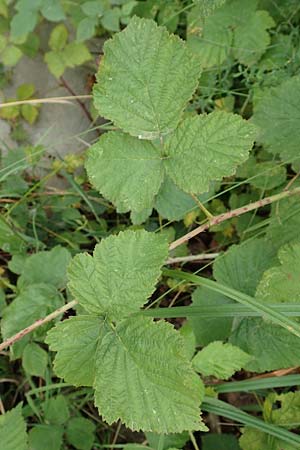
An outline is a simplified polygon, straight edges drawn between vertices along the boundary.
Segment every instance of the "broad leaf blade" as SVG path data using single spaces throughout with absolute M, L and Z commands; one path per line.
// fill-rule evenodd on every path
M 4 450 L 27 450 L 28 448 L 27 444 L 26 425 L 24 420 L 22 416 L 22 408 L 20 403 L 17 407 L 11 410 L 0 416 L 0 425 L 1 447 Z
M 98 350 L 97 355 L 95 385 L 95 402 L 100 412 L 108 423 L 113 423 L 120 418 L 124 424 L 133 430 L 153 431 L 159 433 L 169 433 L 190 430 L 206 429 L 200 418 L 199 406 L 203 393 L 202 383 L 193 371 L 187 357 L 183 340 L 167 322 L 154 322 L 149 318 L 136 317 L 121 322 L 114 331 L 107 334 Z
M 261 131 L 259 139 L 272 153 L 278 153 L 283 160 L 291 160 L 299 162 L 300 158 L 299 154 L 300 132 L 300 77 L 296 76 L 285 81 L 279 86 L 264 93 L 255 106 L 254 109 L 253 121 L 260 127 Z
M 133 312 L 137 312 L 154 290 L 156 282 L 160 274 L 160 269 L 168 255 L 168 246 L 164 236 L 147 232 L 143 230 L 135 231 L 128 230 L 115 236 L 110 236 L 95 247 L 93 258 L 86 254 L 79 254 L 74 258 L 69 267 L 69 287 L 79 302 L 88 312 L 98 314 L 106 314 L 113 320 L 119 320 Z
M 222 379 L 227 379 L 233 375 L 237 371 L 244 367 L 252 358 L 251 356 L 243 351 L 238 347 L 227 343 L 223 343 L 220 341 L 211 342 L 211 343 L 199 352 L 196 355 L 193 360 L 193 365 L 196 370 L 206 376 L 212 375 Z
M 166 144 L 166 152 L 168 156 L 164 161 L 167 173 L 180 188 L 187 192 L 198 193 L 208 191 L 211 181 L 215 180 L 219 180 L 226 176 L 233 175 L 238 165 L 247 159 L 250 150 L 253 144 L 255 134 L 255 130 L 253 126 L 238 115 L 222 112 L 214 112 L 208 115 L 202 115 L 185 119 L 174 133 L 168 140 Z
M 86 167 L 89 178 L 91 182 L 101 194 L 109 200 L 117 207 L 118 211 L 125 212 L 131 210 L 135 212 L 139 212 L 153 206 L 155 196 L 158 192 L 163 179 L 163 173 L 162 160 L 158 149 L 151 143 L 147 141 L 142 141 L 120 132 L 109 132 L 102 136 L 96 144 L 92 146 L 88 153 Z
M 170 35 L 165 28 L 157 26 L 153 20 L 142 19 L 134 17 L 126 29 L 104 44 L 104 57 L 101 62 L 97 78 L 98 82 L 94 89 L 94 97 L 95 105 L 101 115 L 111 120 L 119 127 L 130 134 L 146 139 L 155 139 L 169 133 L 175 129 L 181 117 L 183 110 L 196 88 L 200 70 L 199 65 L 186 47 L 184 42 L 174 35 Z
M 54 362 L 54 369 L 56 374 L 67 382 L 79 386 L 91 386 L 94 380 L 95 364 L 95 354 L 98 343 L 102 339 L 104 332 L 104 322 L 98 317 L 81 315 L 77 317 L 73 317 L 58 324 L 48 332 L 46 342 L 50 347 L 50 349 L 57 352 Z

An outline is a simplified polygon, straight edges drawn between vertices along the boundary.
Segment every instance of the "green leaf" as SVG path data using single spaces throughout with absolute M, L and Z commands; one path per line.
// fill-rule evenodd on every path
M 97 0 L 93 1 L 88 1 L 82 4 L 81 7 L 81 8 L 86 15 L 92 17 L 99 16 L 103 14 L 104 10 L 104 8 L 102 0 Z
M 114 203 L 119 211 L 125 212 L 131 210 L 138 212 L 153 206 L 155 196 L 159 190 L 163 177 L 163 173 L 162 160 L 158 149 L 150 142 L 146 141 L 142 141 L 120 132 L 110 132 L 104 134 L 94 146 L 89 149 L 86 167 L 88 175 L 92 183 L 106 198 Z
M 280 154 L 282 160 L 293 160 L 293 162 L 300 160 L 299 152 L 300 134 L 300 77 L 298 76 L 286 80 L 280 86 L 270 89 L 264 93 L 254 107 L 253 121 L 260 127 L 261 132 L 258 140 L 263 143 L 270 152 Z
M 78 65 L 81 65 L 90 60 L 92 57 L 87 47 L 83 43 L 79 42 L 72 42 L 68 44 L 65 47 L 62 52 L 62 56 L 65 62 L 66 66 L 72 68 Z
M 280 394 L 273 393 L 268 396 L 265 402 L 264 408 L 266 418 L 269 414 L 272 422 L 281 426 L 288 429 L 294 429 L 299 427 L 300 423 L 300 391 L 291 392 Z
M 206 430 L 205 425 L 201 422 L 198 408 L 203 394 L 203 387 L 200 380 L 193 371 L 187 357 L 183 340 L 175 331 L 171 325 L 164 322 L 154 322 L 150 319 L 142 317 L 135 317 L 120 322 L 114 330 L 106 334 L 97 352 L 96 362 L 95 393 L 95 403 L 105 420 L 111 424 L 120 418 L 125 425 L 133 430 L 153 431 L 159 433 L 166 433 L 179 432 L 186 430 Z
M 24 250 L 26 245 L 22 238 L 17 234 L 0 216 L 0 247 L 2 250 L 11 254 L 21 254 Z M 1 170 L 4 171 L 4 169 Z
M 255 358 L 245 366 L 246 369 L 252 371 L 261 373 L 262 372 L 292 367 L 298 365 L 300 357 L 300 341 L 298 337 L 293 335 L 286 330 L 276 325 L 269 323 L 262 319 L 243 319 L 239 325 L 234 331 L 230 338 L 231 343 L 238 346 L 246 352 Z M 266 349 L 271 349 L 271 351 L 266 351 Z
M 111 120 L 119 127 L 133 135 L 146 139 L 155 139 L 169 133 L 175 129 L 182 116 L 182 112 L 197 86 L 197 81 L 200 74 L 198 63 L 194 59 L 183 42 L 177 36 L 171 35 L 163 28 L 156 25 L 155 21 L 134 17 L 126 29 L 104 44 L 104 57 L 101 62 L 94 91 L 94 99 L 95 105 L 101 115 Z
M 248 20 L 237 27 L 234 32 L 234 39 L 233 44 L 235 57 L 242 63 L 246 65 L 251 65 L 258 61 L 267 48 L 271 41 L 271 39 L 267 29 L 274 27 L 275 23 L 271 16 L 265 11 L 256 11 L 255 14 L 251 15 Z
M 184 192 L 176 186 L 174 182 L 167 176 L 162 184 L 160 189 L 156 197 L 155 202 L 155 207 L 158 212 L 165 218 L 171 221 L 184 219 L 182 218 L 194 208 L 197 206 L 195 200 L 188 194 Z
M 229 52 L 232 44 L 233 36 L 231 30 L 224 21 L 223 7 L 217 10 L 211 15 L 204 19 L 202 15 L 203 13 L 201 6 L 197 5 L 188 13 L 187 39 L 187 43 L 192 52 L 198 57 L 202 67 L 211 67 L 222 64 L 229 55 Z
M 27 258 L 24 264 L 23 270 L 18 280 L 18 286 L 22 289 L 27 285 L 43 283 L 55 286 L 58 288 L 63 288 L 66 284 L 66 270 L 71 258 L 70 252 L 65 247 L 57 246 L 48 251 L 42 251 L 32 255 Z
M 199 315 L 189 319 L 195 333 L 197 345 L 204 346 L 213 341 L 226 339 L 230 333 L 232 325 L 232 318 L 212 318 L 214 319 L 203 318 Z M 193 306 L 202 307 L 209 305 L 223 305 L 233 303 L 228 298 L 207 288 L 199 286 L 192 294 Z
M 51 397 L 43 404 L 44 415 L 46 423 L 57 425 L 61 425 L 67 422 L 70 417 L 69 409 L 67 399 L 62 395 L 58 395 L 55 397 Z
M 95 437 L 95 426 L 92 421 L 82 417 L 73 417 L 68 423 L 66 431 L 66 435 L 69 443 L 79 450 L 90 450 L 92 449 Z
M 57 52 L 63 49 L 66 45 L 68 37 L 68 31 L 65 25 L 64 24 L 60 24 L 53 28 L 53 29 L 50 35 L 49 41 L 49 45 L 50 49 L 56 52 Z
M 101 23 L 104 28 L 108 30 L 113 32 L 117 32 L 120 31 L 120 26 L 119 22 L 121 14 L 121 12 L 119 8 L 115 8 L 113 9 L 109 9 L 105 11 L 101 19 Z
M 57 351 L 54 362 L 54 369 L 56 374 L 67 382 L 76 386 L 91 386 L 94 380 L 95 366 L 95 354 L 98 343 L 102 339 L 104 331 L 104 322 L 98 317 L 81 315 L 69 319 L 59 323 L 48 332 L 46 342 L 52 351 Z
M 237 438 L 233 435 L 225 433 L 219 434 L 210 433 L 207 435 L 202 437 L 201 441 L 203 446 L 201 450 L 241 450 L 238 444 L 238 442 Z M 262 448 L 259 450 L 262 450 L 263 446 Z M 263 449 L 266 450 L 268 449 Z
M 166 435 L 164 435 L 163 440 L 163 449 L 161 450 L 167 450 L 171 448 L 173 448 L 182 449 L 189 440 L 190 439 L 189 434 L 188 432 L 184 432 L 182 433 L 174 433 Z M 162 435 L 154 433 L 149 432 L 145 433 L 145 434 L 150 447 L 152 447 L 152 449 L 157 449 L 158 447 L 159 441 L 161 441 L 161 436 Z M 128 450 L 130 449 L 125 449 Z
M 35 123 L 38 117 L 39 112 L 37 107 L 29 104 L 26 104 L 21 106 L 21 113 L 24 119 L 31 125 Z
M 87 312 L 107 315 L 113 320 L 119 320 L 130 313 L 137 312 L 145 303 L 154 290 L 156 281 L 160 275 L 160 270 L 168 254 L 167 242 L 163 236 L 141 230 L 135 232 L 128 230 L 115 236 L 110 236 L 96 245 L 93 255 L 81 254 L 74 257 L 69 267 L 69 287 L 75 297 Z
M 5 309 L 3 313 L 3 318 L 1 324 L 1 330 L 3 338 L 5 339 L 11 336 L 30 325 L 36 320 L 42 318 L 54 310 L 62 306 L 63 300 L 61 296 L 58 292 L 52 285 L 39 284 L 37 285 L 31 285 L 25 288 Z
M 211 343 L 199 352 L 197 354 L 193 359 L 193 365 L 196 370 L 205 376 L 210 376 L 212 375 L 218 378 L 227 379 L 233 375 L 237 371 L 244 367 L 252 358 L 251 356 L 243 351 L 238 347 L 227 343 L 223 343 L 220 341 L 211 342 Z
M 13 16 L 10 24 L 11 30 L 11 35 L 12 39 L 18 38 L 27 34 L 33 31 L 37 23 L 38 18 L 38 14 L 36 10 L 32 10 L 28 8 L 29 9 L 23 9 Z
M 63 427 L 51 425 L 36 425 L 29 431 L 29 446 L 30 450 L 45 450 L 45 444 L 47 444 L 47 450 L 60 450 L 63 442 L 63 435 L 64 431 Z
M 269 226 L 267 227 L 266 238 L 272 242 L 274 248 L 278 249 L 285 244 L 295 241 L 299 241 L 300 213 L 299 196 L 292 196 L 292 197 L 284 199 L 272 205 L 271 214 L 271 218 Z
M 22 406 L 20 403 L 18 406 L 12 409 L 4 414 L 0 416 L 0 427 L 1 443 L 1 447 L 6 450 L 28 450 L 26 430 L 26 425 L 24 420 L 22 416 Z
M 95 32 L 95 28 L 98 22 L 97 18 L 95 17 L 89 17 L 82 19 L 79 23 L 76 32 L 76 40 L 79 41 L 84 41 L 89 39 L 94 36 Z
M 41 13 L 47 20 L 57 22 L 65 19 L 65 15 L 61 5 L 61 1 L 59 0 L 43 0 L 41 9 Z
M 25 371 L 30 375 L 44 378 L 47 365 L 48 357 L 47 352 L 41 348 L 38 344 L 34 343 L 28 343 L 25 348 L 22 357 L 22 365 Z
M 239 291 L 250 295 L 254 295 L 258 284 L 264 272 L 269 268 L 277 261 L 276 256 L 276 250 L 269 240 L 256 238 L 249 240 L 238 245 L 232 245 L 226 253 L 220 256 L 215 260 L 213 268 L 214 277 L 218 282 L 231 287 Z
M 263 276 L 258 286 L 256 294 L 256 298 L 264 302 L 274 303 L 295 302 L 299 302 L 300 298 L 300 288 L 299 284 L 300 272 L 300 243 L 285 245 L 279 250 L 278 257 L 280 264 L 279 266 L 272 267 L 264 272 Z
M 255 130 L 253 126 L 238 115 L 222 112 L 214 112 L 208 115 L 201 115 L 185 119 L 179 126 L 175 133 L 166 141 L 166 151 L 167 157 L 164 161 L 167 173 L 180 188 L 187 192 L 195 193 L 199 193 L 208 191 L 211 180 L 218 180 L 234 174 L 237 166 L 247 159 L 250 150 L 253 144 L 255 134 Z
M 278 165 L 278 162 L 268 161 L 252 164 L 254 165 L 248 169 L 250 169 L 247 174 L 247 178 L 254 176 L 256 177 L 249 181 L 249 183 L 256 188 L 264 190 L 272 189 L 285 183 L 286 179 L 286 169 L 283 165 Z
M 17 47 L 13 45 L 10 45 L 5 48 L 2 53 L 1 56 L 2 61 L 4 65 L 9 66 L 15 66 L 22 56 L 22 54 L 21 50 Z
M 49 71 L 57 78 L 59 78 L 64 72 L 66 67 L 64 59 L 62 54 L 57 52 L 51 51 L 46 53 L 45 54 L 44 59 L 48 66 Z
M 239 440 L 239 443 L 242 450 L 262 450 L 260 449 L 269 450 L 298 450 L 298 444 L 292 445 L 285 442 L 273 436 L 271 436 L 256 429 L 249 427 L 245 427 L 242 431 L 242 435 Z
M 17 99 L 20 100 L 26 100 L 32 97 L 35 92 L 35 88 L 34 84 L 29 83 L 25 83 L 17 87 Z

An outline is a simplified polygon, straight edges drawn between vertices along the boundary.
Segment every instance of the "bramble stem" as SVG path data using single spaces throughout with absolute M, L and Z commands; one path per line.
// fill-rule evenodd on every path
M 293 195 L 300 194 L 300 187 L 294 189 L 282 192 L 278 194 L 268 197 L 262 199 L 244 206 L 213 217 L 212 219 L 201 225 L 185 235 L 171 243 L 169 250 L 172 250 L 176 248 L 206 230 L 215 225 L 217 225 L 225 221 L 249 212 L 258 208 L 268 205 L 284 198 L 289 197 Z
M 213 226 L 237 216 L 241 215 L 256 209 L 270 204 L 280 200 L 300 193 L 300 186 L 291 190 L 286 190 L 280 193 L 257 201 L 214 217 L 212 219 L 176 240 L 168 247 L 170 251 L 176 248 L 182 244 L 188 241 L 197 235 Z M 74 300 L 61 307 L 42 319 L 39 319 L 31 325 L 17 333 L 13 336 L 0 344 L 0 351 L 12 345 L 23 337 L 36 329 L 42 325 L 52 320 L 68 310 L 74 307 L 78 302 Z M 167 259 L 166 264 L 169 263 Z
M 0 351 L 4 350 L 7 347 L 12 345 L 26 335 L 30 333 L 41 326 L 57 317 L 61 314 L 74 307 L 78 302 L 74 300 L 64 305 L 63 307 L 59 308 L 42 319 L 38 319 L 32 324 L 14 335 L 0 344 Z

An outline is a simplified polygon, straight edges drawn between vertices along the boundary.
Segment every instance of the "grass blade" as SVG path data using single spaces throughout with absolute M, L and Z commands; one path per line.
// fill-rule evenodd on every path
M 300 375 L 288 375 L 280 377 L 276 376 L 266 378 L 240 381 L 228 382 L 213 386 L 215 391 L 219 393 L 238 392 L 245 392 L 266 389 L 271 389 L 278 388 L 295 386 L 300 385 Z
M 248 317 L 261 317 L 266 314 L 259 311 L 255 311 L 248 306 L 243 304 L 232 303 L 232 304 L 217 305 L 189 306 L 166 308 L 156 308 L 142 311 L 142 314 L 148 316 L 156 318 L 171 318 L 194 317 L 209 318 Z M 300 317 L 300 304 L 288 303 L 286 304 L 269 304 L 269 307 L 283 314 L 288 317 Z
M 271 424 L 264 421 L 248 414 L 242 411 L 237 408 L 222 401 L 206 396 L 201 406 L 201 410 L 211 413 L 228 418 L 244 425 L 257 429 L 262 432 L 267 433 L 294 446 L 300 446 L 300 436 L 285 429 L 276 425 Z
M 218 292 L 242 304 L 247 305 L 250 309 L 260 312 L 262 316 L 270 320 L 274 323 L 284 328 L 298 337 L 300 337 L 300 325 L 294 321 L 290 319 L 284 314 L 271 307 L 267 304 L 257 301 L 255 298 L 212 280 L 192 274 L 180 271 L 181 270 L 175 270 L 163 269 L 163 275 L 178 279 L 183 279 L 197 285 L 202 285 L 216 292 Z

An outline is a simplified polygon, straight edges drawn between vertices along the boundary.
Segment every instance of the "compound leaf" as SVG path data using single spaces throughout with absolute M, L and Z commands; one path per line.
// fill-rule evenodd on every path
M 98 314 L 106 314 L 113 320 L 119 320 L 133 312 L 137 312 L 154 290 L 156 282 L 160 274 L 160 269 L 168 254 L 167 242 L 163 236 L 142 230 L 134 231 L 128 230 L 115 236 L 110 236 L 95 246 L 93 257 L 84 253 L 75 256 L 69 267 L 70 289 L 79 302 L 88 312 Z
M 176 36 L 170 35 L 165 28 L 157 26 L 153 20 L 134 17 L 126 29 L 104 44 L 104 54 L 97 77 L 98 81 L 94 89 L 94 99 L 95 105 L 101 115 L 113 121 L 116 125 L 134 136 L 139 136 L 145 139 L 155 139 L 169 133 L 175 129 L 181 117 L 183 110 L 196 88 L 200 70 L 198 63 L 186 47 L 185 43 Z
M 154 322 L 150 319 L 143 317 L 136 317 L 123 321 L 112 331 L 105 336 L 97 352 L 96 362 L 95 393 L 95 402 L 100 412 L 108 423 L 113 423 L 120 418 L 124 424 L 133 430 L 153 431 L 159 433 L 166 433 L 179 432 L 186 430 L 206 430 L 205 425 L 201 422 L 199 407 L 203 393 L 203 387 L 201 382 L 194 372 L 188 360 L 183 340 L 167 322 Z
M 110 132 L 103 135 L 96 144 L 92 146 L 88 153 L 86 167 L 89 178 L 92 184 L 109 200 L 114 203 L 119 211 L 126 212 L 130 210 L 136 212 L 140 212 L 145 209 L 152 207 L 154 202 L 154 197 L 158 192 L 163 179 L 163 171 L 162 160 L 158 149 L 151 142 L 139 140 L 135 138 L 120 132 Z
M 238 115 L 222 112 L 214 112 L 208 115 L 201 115 L 194 117 L 185 119 L 166 143 L 166 151 L 167 157 L 164 161 L 167 173 L 180 188 L 187 192 L 198 193 L 208 191 L 209 187 L 211 181 L 222 179 L 223 177 L 233 175 L 238 165 L 245 161 L 253 144 L 255 131 L 254 127 Z
M 67 382 L 77 386 L 92 386 L 94 380 L 95 364 L 95 354 L 98 343 L 102 338 L 104 331 L 104 323 L 100 318 L 90 315 L 81 315 L 69 319 L 59 323 L 48 332 L 46 342 L 52 351 L 57 351 L 54 362 L 54 369 L 56 374 Z
M 1 447 L 6 450 L 28 450 L 27 442 L 26 425 L 24 420 L 22 416 L 22 407 L 20 403 L 18 406 L 11 410 L 0 416 L 0 427 L 1 443 Z
M 239 347 L 219 341 L 211 342 L 211 343 L 199 352 L 197 354 L 193 359 L 193 365 L 196 370 L 205 376 L 209 376 L 212 375 L 221 379 L 227 379 L 233 375 L 237 371 L 244 367 L 252 358 L 251 356 L 243 351 Z

